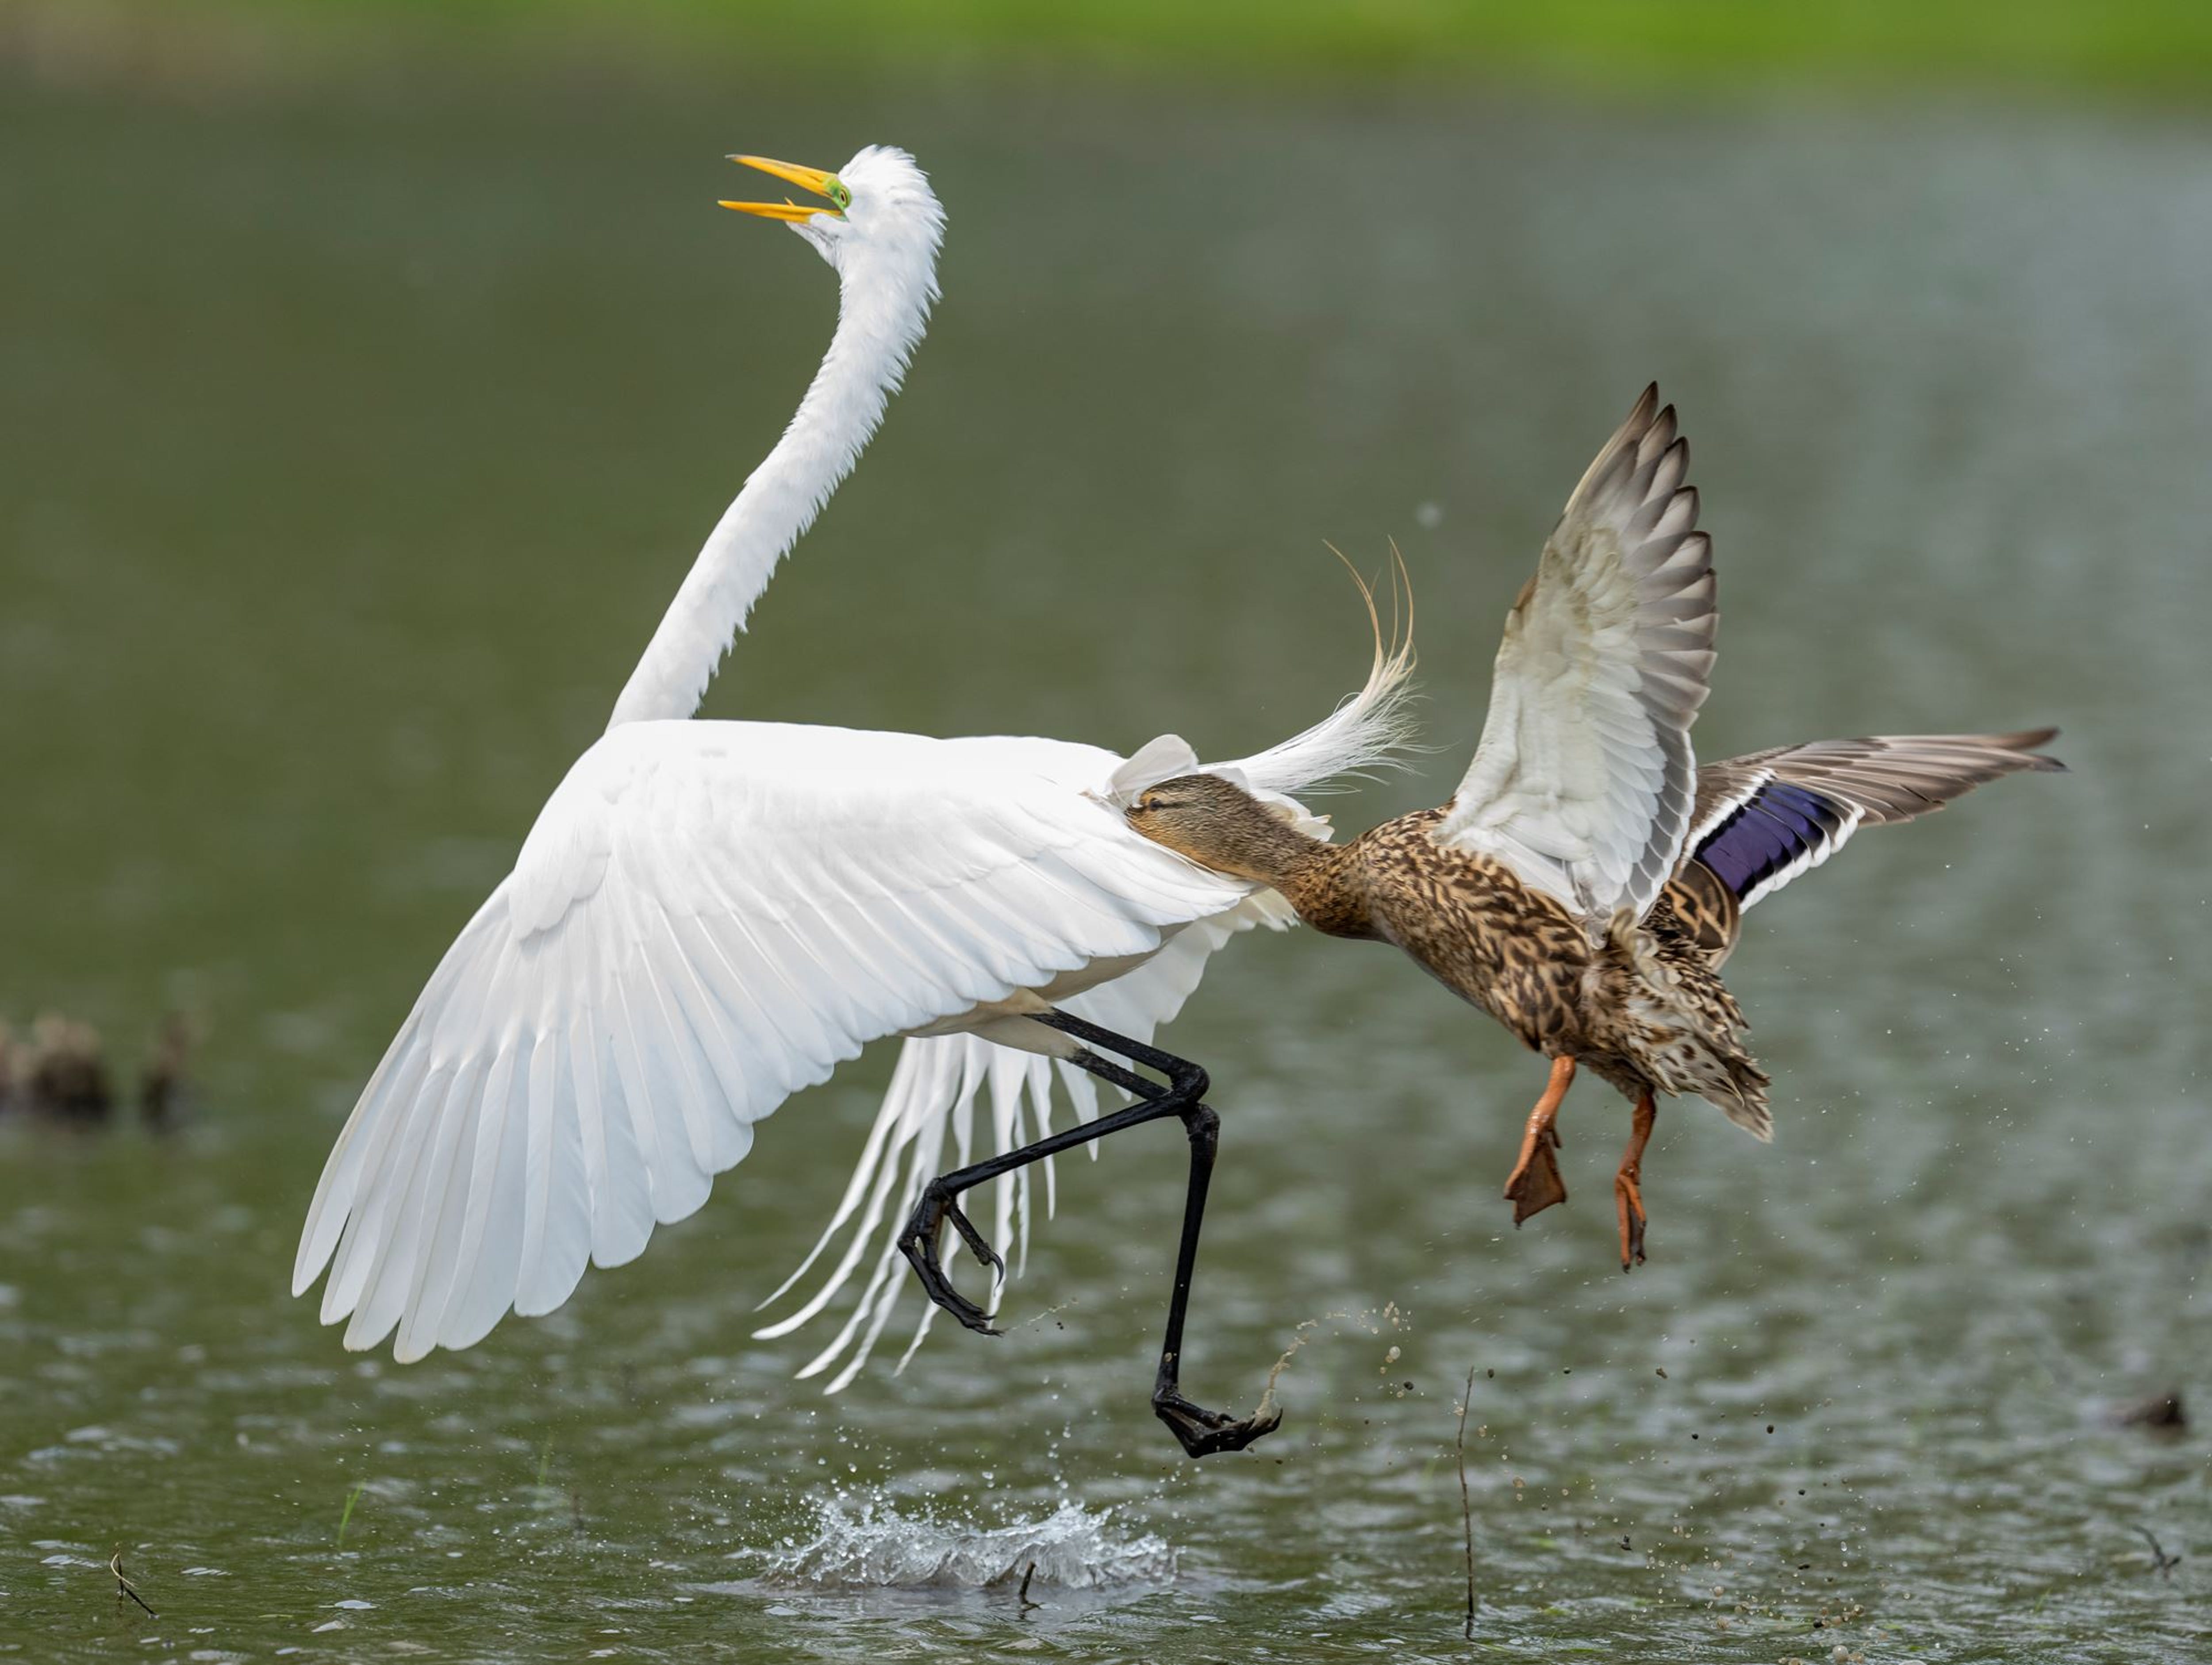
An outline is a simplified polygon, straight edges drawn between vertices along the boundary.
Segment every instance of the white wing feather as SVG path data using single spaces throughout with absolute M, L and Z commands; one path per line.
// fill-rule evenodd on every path
M 1640 918 L 1672 873 L 1689 824 L 1696 778 L 1688 732 L 1707 693 L 1717 617 L 1709 540 L 1695 529 L 1698 494 L 1682 483 L 1687 466 L 1687 441 L 1676 437 L 1674 410 L 1657 408 L 1656 387 L 1649 389 L 1580 482 L 1509 619 L 1496 663 L 1490 708 L 1475 757 L 1436 835 L 1440 841 L 1492 856 L 1582 915 L 1602 920 L 1626 908 Z
M 988 1092 L 993 1114 L 985 1150 L 1001 1152 L 1042 1137 L 1051 1130 L 1056 1077 L 1078 1121 L 1091 1119 L 1099 1110 L 1097 1085 L 1090 1075 L 1069 1065 L 963 1034 L 908 1038 L 845 1194 L 811 1251 L 762 1305 L 771 1305 L 801 1279 L 842 1236 L 845 1246 L 814 1291 L 796 1310 L 754 1333 L 762 1339 L 781 1337 L 816 1317 L 866 1267 L 862 1296 L 832 1340 L 798 1372 L 803 1379 L 841 1364 L 826 1390 L 838 1392 L 860 1371 L 907 1285 L 896 1237 L 929 1180 L 947 1168 L 941 1153 L 949 1131 L 962 1164 L 972 1159 L 977 1102 Z M 1159 1026 L 1172 1020 L 1197 987 L 1211 955 L 1239 933 L 1263 924 L 1279 930 L 1296 922 L 1296 915 L 1277 892 L 1253 894 L 1235 908 L 1178 929 L 1158 953 L 1133 971 L 1054 1003 L 1061 1009 L 1130 1038 L 1149 1042 Z M 992 1244 L 1018 1274 L 1024 1266 L 1032 1218 L 1030 1168 L 996 1181 Z M 931 1327 L 939 1309 L 926 1301 L 898 1368 L 902 1368 Z M 1048 1218 L 1055 1200 L 1055 1180 L 1050 1158 L 1041 1164 Z
M 565 1301 L 588 1263 L 617 1265 L 641 1253 L 654 1224 L 683 1218 L 705 1201 L 712 1177 L 747 1154 L 755 1123 L 872 1039 L 941 1022 L 1103 959 L 1152 954 L 1168 931 L 1236 909 L 1249 887 L 1206 873 L 1132 832 L 1097 793 L 1120 759 L 1096 748 L 1041 740 L 963 741 L 779 725 L 661 721 L 619 726 L 581 758 L 543 811 L 515 866 L 448 951 L 355 1109 L 318 1185 L 295 1267 L 295 1293 L 329 1266 L 323 1319 L 349 1319 L 347 1346 L 372 1347 L 398 1327 L 397 1358 L 473 1344 L 509 1309 L 542 1314 Z

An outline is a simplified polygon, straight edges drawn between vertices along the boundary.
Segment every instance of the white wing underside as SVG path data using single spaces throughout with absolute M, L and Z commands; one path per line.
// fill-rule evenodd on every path
M 1120 758 L 1097 748 L 1033 738 L 956 740 L 764 724 L 658 721 L 617 726 L 580 759 L 540 815 L 514 868 L 451 947 L 356 1107 L 319 1184 L 295 1267 L 295 1293 L 329 1266 L 323 1321 L 348 1319 L 347 1346 L 372 1347 L 397 1328 L 397 1358 L 473 1344 L 508 1310 L 542 1314 L 563 1303 L 589 1264 L 617 1266 L 641 1253 L 653 1229 L 696 1211 L 716 1175 L 747 1154 L 755 1123 L 873 1039 L 916 1030 L 1063 980 L 1096 961 L 1152 955 L 1171 932 L 1240 908 L 1250 887 L 1206 873 L 1130 831 L 1101 793 Z M 976 1055 L 961 1038 L 912 1054 L 913 1074 L 959 1062 L 1002 1082 L 1030 1066 L 1018 1054 Z M 928 1090 L 908 1079 L 895 1100 L 951 1103 L 939 1076 Z
M 1641 917 L 1671 875 L 1689 825 L 1696 779 L 1689 730 L 1707 691 L 1717 617 L 1709 540 L 1695 529 L 1698 494 L 1686 485 L 1687 442 L 1676 437 L 1673 409 L 1661 410 L 1650 388 L 1582 478 L 1509 619 L 1496 663 L 1489 712 L 1475 757 L 1435 836 L 1439 841 L 1491 856 L 1581 915 L 1600 921 L 1625 908 Z

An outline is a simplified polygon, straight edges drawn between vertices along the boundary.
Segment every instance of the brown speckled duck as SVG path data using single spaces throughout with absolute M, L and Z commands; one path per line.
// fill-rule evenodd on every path
M 1340 847 L 1307 836 L 1228 779 L 1188 775 L 1146 788 L 1127 811 L 1134 828 L 1205 866 L 1272 884 L 1312 927 L 1334 936 L 1389 942 L 1553 1061 L 1505 1190 L 1518 1223 L 1567 1195 L 1554 1157 L 1557 1113 L 1578 1067 L 1589 1067 L 1633 1103 L 1632 1133 L 1613 1182 L 1623 1270 L 1645 1258 L 1640 1166 L 1660 1094 L 1703 1096 L 1762 1141 L 1772 1136 L 1765 1075 L 1745 1047 L 1744 1018 L 1718 973 L 1738 939 L 1743 911 L 1831 855 L 1861 826 L 1908 820 L 2001 775 L 2062 768 L 2034 750 L 2056 732 L 1866 738 L 1783 747 L 1698 768 L 1689 741 L 1714 660 L 1716 580 L 1672 406 L 1649 387 L 1574 491 L 1505 627 L 1486 726 L 1472 763 L 1450 802 L 1389 822 Z

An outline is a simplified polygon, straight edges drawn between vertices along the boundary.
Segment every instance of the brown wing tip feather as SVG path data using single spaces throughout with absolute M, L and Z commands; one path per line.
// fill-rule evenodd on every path
M 2031 768 L 2040 772 L 2070 772 L 2063 761 L 2043 752 L 2039 749 L 2057 738 L 2061 731 L 2055 726 L 2002 737 L 2003 743 L 2009 748 L 2027 755 Z
M 1959 740 L 2010 755 L 2017 760 L 2017 766 L 2036 772 L 2069 772 L 2063 761 L 2042 752 L 2039 749 L 2057 738 L 2061 731 L 2055 726 L 2017 732 L 1958 736 Z

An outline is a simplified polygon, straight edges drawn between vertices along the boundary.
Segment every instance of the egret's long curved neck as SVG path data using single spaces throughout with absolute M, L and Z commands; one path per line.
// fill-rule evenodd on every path
M 934 294 L 933 258 L 902 263 L 857 257 L 841 277 L 839 319 L 829 348 L 786 433 L 748 479 L 713 531 L 620 695 L 609 725 L 690 716 L 781 558 L 809 526 L 872 435 L 925 329 Z

